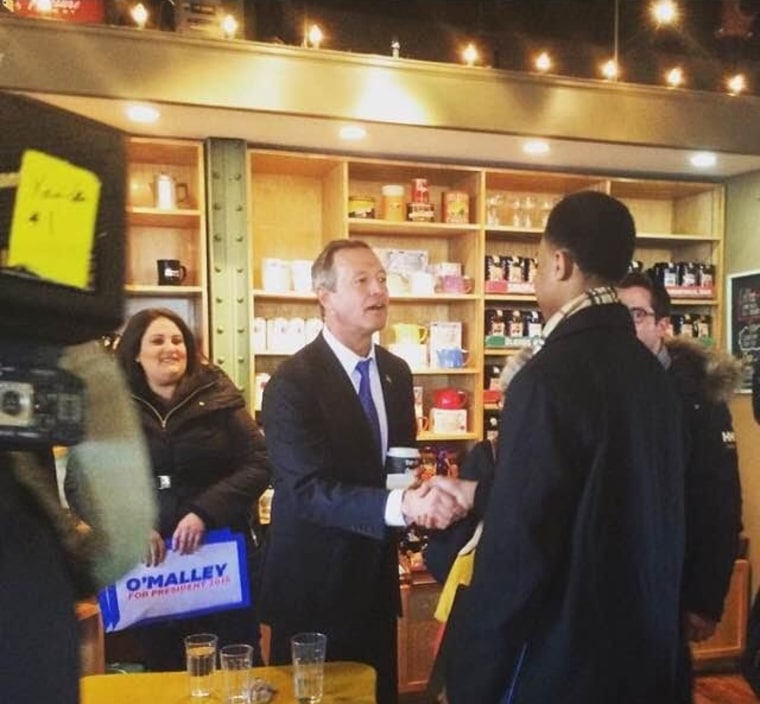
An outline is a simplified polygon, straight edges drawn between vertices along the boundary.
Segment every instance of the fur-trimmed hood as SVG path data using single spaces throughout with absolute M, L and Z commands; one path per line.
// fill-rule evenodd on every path
M 733 357 L 719 350 L 705 347 L 700 341 L 689 338 L 674 337 L 666 339 L 665 345 L 672 361 L 670 370 L 680 388 L 687 393 L 704 393 L 711 402 L 726 403 L 730 400 L 740 383 L 742 371 L 740 362 Z

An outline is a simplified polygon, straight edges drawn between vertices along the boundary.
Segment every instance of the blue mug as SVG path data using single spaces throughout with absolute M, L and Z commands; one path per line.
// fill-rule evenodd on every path
M 438 350 L 437 351 L 437 356 L 438 366 L 441 368 L 459 368 L 464 367 L 467 361 L 468 354 L 467 351 L 459 348 L 443 348 Z

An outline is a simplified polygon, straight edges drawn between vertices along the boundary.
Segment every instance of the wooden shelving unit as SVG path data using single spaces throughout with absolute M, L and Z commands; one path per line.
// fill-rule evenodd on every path
M 197 142 L 133 137 L 128 141 L 128 178 L 126 286 L 128 316 L 146 307 L 169 307 L 183 317 L 198 336 L 201 348 L 208 353 L 208 292 L 203 145 Z M 159 259 L 177 259 L 188 272 L 180 285 L 159 285 L 157 279 L 157 263 Z M 158 174 L 166 174 L 174 180 L 177 204 L 174 209 L 157 208 L 155 182 Z

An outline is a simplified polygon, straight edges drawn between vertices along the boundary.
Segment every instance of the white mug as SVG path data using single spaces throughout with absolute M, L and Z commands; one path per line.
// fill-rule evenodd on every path
M 261 317 L 254 317 L 252 325 L 252 334 L 251 341 L 254 353 L 267 351 L 267 322 L 265 318 Z
M 311 272 L 312 262 L 309 260 L 294 260 L 290 262 L 293 291 L 301 293 L 308 293 L 312 291 L 312 283 Z
M 295 317 L 288 320 L 287 330 L 286 334 L 288 342 L 288 346 L 291 351 L 296 351 L 305 345 L 306 340 L 305 335 L 305 320 L 299 317 Z
M 280 293 L 289 291 L 291 287 L 291 269 L 289 263 L 285 260 L 273 258 L 264 258 L 262 261 L 262 287 L 267 291 Z
M 289 323 L 288 319 L 281 317 L 267 320 L 267 336 L 268 350 L 274 352 L 283 353 L 290 352 L 288 331 Z
M 416 271 L 410 274 L 410 288 L 412 295 L 422 296 L 431 295 L 434 293 L 435 285 L 435 277 L 431 273 L 423 271 Z

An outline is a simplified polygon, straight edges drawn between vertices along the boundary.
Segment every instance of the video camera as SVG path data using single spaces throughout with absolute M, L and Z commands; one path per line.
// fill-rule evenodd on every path
M 0 91 L 0 319 L 0 450 L 75 444 L 84 436 L 84 382 L 57 365 L 63 347 L 100 338 L 121 326 L 123 315 L 126 154 L 125 136 L 118 130 L 38 101 Z

